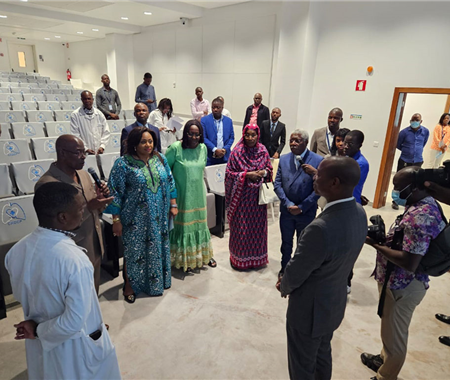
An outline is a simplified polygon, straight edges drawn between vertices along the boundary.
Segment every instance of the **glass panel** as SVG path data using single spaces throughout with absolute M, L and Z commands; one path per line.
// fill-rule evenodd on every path
M 26 67 L 26 63 L 25 54 L 24 52 L 18 52 L 18 57 L 19 67 L 24 67 L 24 68 Z

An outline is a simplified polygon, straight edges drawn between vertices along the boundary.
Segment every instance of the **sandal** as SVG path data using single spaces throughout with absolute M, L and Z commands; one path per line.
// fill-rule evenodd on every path
M 136 294 L 134 293 L 130 295 L 124 295 L 124 299 L 126 302 L 131 304 L 135 302 L 136 298 Z
M 217 265 L 217 263 L 214 258 L 211 258 L 209 262 L 208 261 L 208 266 L 213 267 L 211 268 L 215 268 Z
M 193 271 L 191 267 L 188 267 L 185 272 L 186 273 L 193 273 Z

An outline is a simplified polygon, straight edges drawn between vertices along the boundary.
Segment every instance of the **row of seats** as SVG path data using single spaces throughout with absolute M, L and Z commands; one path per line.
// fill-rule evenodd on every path
M 52 101 L 40 101 L 38 102 L 33 100 L 31 101 L 10 101 L 12 102 L 4 101 L 0 101 L 0 110 L 25 110 L 23 111 L 32 110 L 75 110 L 81 106 L 81 101 L 77 100 L 78 101 L 58 101 L 60 100 Z M 59 97 L 58 95 L 55 96 Z
M 9 137 L 12 139 L 16 139 L 23 138 L 28 139 L 36 137 L 58 137 L 64 134 L 70 134 L 70 121 L 48 121 L 44 122 L 17 122 L 11 123 L 11 128 L 4 132 L 9 132 Z M 128 123 L 124 120 L 107 120 L 111 133 L 121 133 L 122 129 L 127 126 Z M 8 136 L 3 136 L 3 138 L 8 138 Z
M 7 164 L 15 162 L 27 161 L 32 159 L 33 156 L 36 159 L 56 159 L 56 152 L 55 145 L 57 137 L 33 137 L 28 139 L 24 138 L 14 139 L 0 139 L 0 163 Z M 120 143 L 121 133 L 112 133 L 108 144 L 105 148 L 105 152 L 110 153 L 116 153 L 120 152 Z
M 44 95 L 58 94 L 66 96 L 75 95 L 81 96 L 79 95 L 80 90 L 64 89 L 59 89 L 37 88 L 24 88 L 14 87 L 16 88 L 10 87 L 0 87 L 0 95 L 7 96 L 12 96 L 16 94 L 22 95 L 27 94 L 46 94 Z M 21 99 L 15 99 L 18 100 L 23 100 Z
M 36 83 L 4 82 L 0 82 L 0 87 L 2 90 L 2 92 L 17 92 L 21 89 L 43 88 L 46 89 L 69 89 L 73 90 L 73 86 L 71 85 L 59 85 L 55 83 Z
M 69 95 L 57 93 L 58 94 L 36 94 L 4 93 L 0 93 L 0 101 L 12 102 L 13 101 L 33 101 L 37 102 L 44 101 L 62 101 L 60 102 L 68 101 L 72 101 L 70 102 L 76 101 L 81 102 L 81 98 L 80 94 Z

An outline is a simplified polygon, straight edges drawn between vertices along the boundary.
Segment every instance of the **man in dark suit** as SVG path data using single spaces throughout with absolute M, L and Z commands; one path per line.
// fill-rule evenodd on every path
M 273 108 L 271 115 L 271 120 L 265 120 L 262 122 L 260 142 L 265 146 L 269 153 L 269 156 L 275 158 L 279 158 L 284 147 L 285 146 L 286 132 L 285 124 L 279 121 L 281 114 L 281 110 L 278 108 Z
M 282 279 L 277 282 L 277 288 L 283 297 L 289 296 L 289 304 L 287 314 L 288 359 L 290 378 L 306 380 L 330 380 L 332 371 L 331 340 L 334 332 L 339 326 L 344 316 L 347 298 L 346 286 L 348 274 L 355 262 L 365 241 L 367 233 L 367 218 L 362 206 L 356 203 L 352 193 L 359 180 L 360 170 L 356 161 L 348 157 L 334 156 L 323 160 L 320 164 L 314 182 L 314 189 L 317 194 L 325 197 L 328 203 L 321 214 L 303 230 L 298 242 L 297 250 L 287 266 Z
M 254 103 L 247 108 L 243 126 L 244 128 L 248 124 L 257 124 L 261 131 L 262 125 L 262 121 L 270 119 L 270 113 L 269 108 L 262 104 L 262 96 L 260 93 L 256 93 L 253 99 Z
M 227 117 L 222 115 L 223 105 L 223 101 L 219 98 L 215 98 L 212 103 L 212 113 L 201 118 L 201 123 L 203 127 L 204 135 L 204 142 L 207 147 L 207 166 L 227 163 L 231 151 L 231 147 L 234 141 L 234 132 L 232 120 Z
M 286 266 L 291 258 L 293 246 L 293 240 L 295 233 L 298 239 L 303 229 L 313 221 L 316 215 L 318 195 L 314 192 L 313 185 L 313 176 L 304 171 L 303 165 L 309 165 L 317 169 L 323 158 L 317 154 L 308 150 L 307 147 L 309 137 L 307 132 L 302 130 L 297 129 L 291 134 L 289 142 L 291 151 L 292 152 L 281 157 L 274 185 L 274 190 L 280 200 L 280 227 L 282 239 L 281 251 L 282 257 L 279 278 L 283 275 Z
M 160 133 L 158 128 L 148 123 L 147 122 L 149 115 L 149 111 L 147 105 L 143 103 L 137 103 L 134 108 L 134 114 L 136 118 L 136 122 L 122 129 L 121 140 L 121 144 L 120 155 L 123 156 L 126 150 L 125 143 L 129 134 L 133 128 L 141 126 L 145 126 L 151 130 L 156 134 L 157 139 L 156 150 L 161 153 L 161 148 Z

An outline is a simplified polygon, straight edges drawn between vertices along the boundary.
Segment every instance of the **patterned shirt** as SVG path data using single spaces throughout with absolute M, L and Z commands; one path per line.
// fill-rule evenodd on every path
M 250 119 L 249 124 L 257 125 L 257 121 L 258 111 L 260 107 L 260 105 L 257 106 L 253 105 L 252 113 Z
M 395 230 L 404 230 L 402 250 L 413 254 L 417 254 L 423 256 L 427 253 L 431 240 L 437 237 L 444 228 L 446 223 L 442 220 L 441 213 L 435 201 L 432 197 L 429 196 L 416 203 L 405 208 L 405 212 L 402 219 L 399 223 L 392 226 L 387 236 L 387 246 L 390 247 Z M 415 278 L 420 281 L 425 283 L 426 288 L 428 288 L 429 278 L 427 274 L 415 274 L 397 266 L 395 266 L 392 272 L 388 285 L 390 289 L 396 290 L 406 288 Z M 379 252 L 377 252 L 376 265 L 373 275 L 378 282 L 384 284 L 387 263 L 387 259 Z

